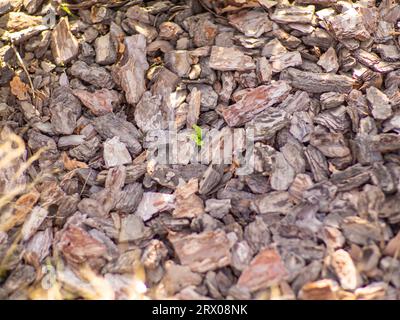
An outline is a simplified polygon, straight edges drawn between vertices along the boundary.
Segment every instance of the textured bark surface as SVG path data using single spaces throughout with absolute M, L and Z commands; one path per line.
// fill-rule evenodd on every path
M 400 64 L 399 35 L 400 5 L 397 1 L 277 0 L 158 0 L 154 1 L 88 0 L 82 1 L 0 0 L 0 299 L 115 299 L 294 300 L 349 300 L 400 299 L 400 230 Z
M 284 81 L 279 81 L 267 86 L 260 86 L 251 90 L 242 97 L 236 104 L 219 109 L 222 115 L 229 126 L 239 126 L 251 120 L 256 115 L 269 107 L 271 107 L 278 103 L 283 101 L 288 95 L 291 89 L 291 87 Z
M 287 81 L 292 87 L 309 92 L 314 93 L 332 92 L 349 93 L 352 89 L 354 84 L 354 80 L 346 76 L 336 75 L 328 73 L 316 73 L 297 70 L 297 69 L 290 68 L 281 72 L 281 79 Z

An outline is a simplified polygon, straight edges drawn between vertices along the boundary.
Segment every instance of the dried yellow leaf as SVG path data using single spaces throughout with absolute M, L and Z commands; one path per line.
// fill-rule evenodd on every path
M 28 85 L 21 81 L 20 77 L 17 74 L 11 81 L 10 83 L 11 91 L 12 94 L 17 97 L 18 100 L 27 100 L 29 97 L 29 93 L 28 95 L 29 89 Z
M 62 155 L 62 159 L 64 166 L 65 169 L 69 171 L 76 170 L 74 169 L 81 168 L 88 168 L 87 164 L 86 163 L 75 160 L 69 158 L 66 152 L 63 152 Z

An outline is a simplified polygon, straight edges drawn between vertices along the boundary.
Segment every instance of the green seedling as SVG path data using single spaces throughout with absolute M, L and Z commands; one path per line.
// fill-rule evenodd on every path
M 202 135 L 202 131 L 201 127 L 200 127 L 195 124 L 191 127 L 195 130 L 195 133 L 191 135 L 192 138 L 198 147 L 202 147 L 204 143 Z
M 67 13 L 69 16 L 74 17 L 74 15 L 71 11 L 70 8 L 69 8 L 67 3 L 61 3 L 60 5 L 60 9 Z

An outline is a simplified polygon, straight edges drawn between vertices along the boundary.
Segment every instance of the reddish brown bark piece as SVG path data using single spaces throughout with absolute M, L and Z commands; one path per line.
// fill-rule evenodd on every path
M 357 12 L 353 7 L 343 13 L 332 17 L 328 20 L 329 26 L 332 30 L 338 39 L 345 39 L 354 38 L 361 41 L 367 40 L 370 38 L 370 34 L 366 28 L 363 19 L 362 15 Z
M 73 94 L 80 99 L 83 105 L 90 109 L 93 114 L 98 116 L 103 115 L 109 113 L 113 111 L 113 106 L 119 102 L 119 95 L 117 91 L 105 89 L 96 90 L 93 93 L 86 90 L 78 89 L 73 90 Z
M 236 104 L 221 108 L 220 111 L 228 125 L 232 127 L 239 126 L 251 120 L 257 114 L 269 107 L 281 102 L 287 97 L 291 89 L 291 87 L 284 81 L 278 81 L 270 85 L 260 86 L 247 92 Z
M 175 209 L 173 212 L 173 216 L 177 218 L 194 218 L 204 213 L 204 207 L 203 200 L 194 193 L 198 192 L 198 179 L 192 179 L 187 183 L 177 187 L 175 194 L 176 200 Z
M 240 277 L 238 281 L 238 285 L 245 287 L 251 291 L 255 291 L 273 286 L 278 284 L 285 279 L 287 275 L 287 271 L 283 262 L 278 252 L 274 249 L 270 249 L 266 248 L 259 253 L 251 262 L 249 266 L 244 270 Z
M 82 263 L 88 260 L 87 259 L 100 257 L 106 254 L 107 250 L 104 244 L 100 242 L 91 236 L 86 231 L 81 228 L 71 225 L 64 231 L 63 231 L 58 245 L 60 249 L 66 258 L 68 260 L 74 263 Z
M 221 230 L 215 231 L 208 231 L 198 234 L 193 234 L 184 236 L 180 235 L 170 235 L 169 238 L 180 260 L 181 264 L 189 266 L 192 271 L 197 272 L 205 272 L 229 265 L 231 261 L 230 243 L 225 232 Z
M 293 67 L 298 66 L 302 64 L 302 60 L 301 56 L 299 52 L 295 51 L 296 52 L 289 52 L 273 56 L 270 59 L 271 64 L 272 68 L 272 72 L 278 73 L 285 69 L 289 67 Z
M 230 48 L 213 46 L 211 53 L 210 60 L 210 68 L 221 71 L 235 71 L 233 70 L 243 71 L 252 70 L 256 68 L 255 64 L 251 57 L 246 55 L 241 51 L 235 48 Z
M 188 129 L 192 129 L 193 125 L 196 125 L 200 114 L 201 100 L 201 91 L 200 91 L 196 88 L 194 88 L 191 93 L 189 102 L 188 107 L 189 108 L 186 121 Z

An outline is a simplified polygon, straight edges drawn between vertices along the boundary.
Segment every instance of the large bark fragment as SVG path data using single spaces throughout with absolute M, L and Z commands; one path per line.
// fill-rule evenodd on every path
M 93 114 L 98 116 L 103 115 L 109 113 L 113 111 L 113 107 L 119 103 L 120 99 L 118 92 L 114 90 L 102 89 L 94 91 L 93 93 L 85 90 L 80 89 L 76 89 L 72 91 L 74 95 L 79 98 L 83 105 L 89 109 L 90 109 Z
M 190 72 L 191 68 L 192 61 L 188 51 L 186 50 L 172 50 L 168 52 L 167 52 L 164 57 L 166 65 L 169 69 L 181 77 L 188 77 Z
M 68 261 L 75 263 L 82 263 L 87 261 L 87 259 L 101 257 L 106 254 L 106 249 L 105 245 L 92 237 L 83 229 L 72 225 L 70 225 L 66 230 L 62 231 L 62 234 L 58 243 L 58 247 L 64 255 Z
M 78 41 L 71 32 L 69 27 L 68 18 L 63 17 L 54 29 L 52 35 L 52 40 L 51 45 L 52 53 L 56 63 L 60 65 L 64 65 L 69 62 L 73 59 L 78 55 L 79 47 Z
M 235 104 L 230 106 L 221 108 L 221 112 L 228 125 L 232 127 L 241 125 L 251 120 L 255 115 L 268 108 L 284 100 L 290 92 L 291 88 L 285 81 L 278 81 L 269 85 L 260 86 L 251 90 L 243 96 L 241 100 Z
M 237 13 L 229 15 L 229 23 L 231 24 L 244 34 L 249 37 L 260 37 L 263 33 L 268 32 L 272 30 L 272 22 L 268 19 L 268 14 L 262 11 L 257 11 L 251 10 L 253 11 L 241 11 Z
M 289 118 L 286 112 L 282 110 L 271 109 L 267 109 L 257 115 L 250 121 L 246 124 L 246 128 L 250 128 L 254 130 L 254 139 L 255 141 L 272 139 L 276 134 L 279 131 L 289 124 Z
M 160 193 L 150 192 L 145 192 L 140 203 L 139 204 L 135 214 L 140 217 L 145 221 L 151 219 L 153 215 L 159 212 L 171 210 L 175 207 L 175 196 L 173 195 Z
M 350 78 L 346 76 L 330 74 L 306 72 L 298 70 L 293 68 L 289 68 L 281 73 L 281 79 L 287 81 L 292 87 L 303 90 L 309 92 L 315 93 L 332 92 L 349 93 L 353 89 L 354 81 Z
M 189 286 L 194 285 L 194 286 L 199 285 L 202 281 L 202 277 L 197 273 L 191 271 L 189 267 L 176 264 L 171 261 L 167 261 L 166 266 L 165 264 L 166 269 L 166 273 L 162 281 L 166 289 L 169 294 L 174 294 Z
M 53 93 L 50 107 L 51 113 L 51 123 L 53 127 L 54 132 L 61 134 L 72 134 L 77 124 L 77 120 L 81 113 L 81 105 L 78 99 L 75 97 L 70 89 L 65 87 L 58 87 Z
M 162 124 L 163 116 L 161 110 L 161 97 L 157 95 L 153 95 L 148 91 L 143 94 L 142 98 L 136 106 L 134 115 L 137 126 L 145 133 L 152 130 L 162 129 Z
M 96 63 L 103 65 L 107 65 L 115 63 L 117 58 L 117 52 L 113 40 L 112 42 L 112 37 L 111 33 L 109 33 L 105 35 L 96 39 L 95 43 L 96 55 Z
M 277 213 L 287 214 L 291 211 L 293 207 L 293 203 L 289 202 L 289 193 L 282 191 L 274 191 L 276 192 L 271 192 L 264 195 L 260 195 L 253 201 L 253 205 L 254 209 L 258 214 Z
M 146 57 L 146 39 L 143 35 L 139 34 L 125 38 L 124 44 L 125 46 L 125 51 L 122 58 L 113 70 L 113 77 L 116 83 L 120 85 L 124 91 L 128 103 L 132 104 L 136 104 L 146 90 L 145 73 L 149 67 Z
M 287 275 L 287 271 L 283 262 L 279 254 L 276 250 L 266 248 L 259 253 L 251 262 L 249 266 L 244 270 L 240 277 L 238 281 L 238 285 L 245 287 L 251 291 L 254 291 L 267 288 L 278 284 L 285 279 Z
M 311 134 L 310 139 L 310 144 L 317 148 L 320 151 L 327 157 L 332 157 L 330 158 L 339 157 L 344 157 L 350 154 L 350 149 L 346 145 L 345 140 L 342 133 L 332 133 L 320 132 L 316 131 Z
M 286 159 L 283 154 L 279 152 L 275 155 L 272 169 L 271 180 L 270 182 L 272 189 L 282 191 L 287 190 L 292 183 L 295 177 L 295 171 L 293 167 L 289 163 Z
M 101 67 L 91 66 L 82 61 L 78 61 L 72 65 L 70 71 L 72 75 L 81 79 L 86 82 L 90 83 L 99 88 L 112 89 L 115 85 L 111 76 L 107 70 Z
M 119 241 L 122 242 L 132 241 L 139 240 L 143 238 L 147 235 L 149 234 L 148 230 L 145 226 L 141 218 L 135 215 L 131 214 L 121 220 L 121 228 L 119 236 Z
M 230 244 L 225 232 L 220 230 L 216 231 L 209 231 L 198 234 L 193 234 L 184 236 L 179 234 L 175 235 L 170 235 L 169 238 L 178 256 L 181 263 L 190 267 L 191 270 L 195 272 L 205 272 L 229 265 L 231 260 L 230 248 Z
M 297 52 L 289 52 L 277 55 L 272 56 L 270 59 L 271 64 L 272 68 L 272 72 L 278 73 L 285 69 L 289 67 L 293 67 L 298 66 L 302 64 L 302 59 L 300 53 L 296 51 Z
M 35 254 L 39 262 L 43 261 L 48 255 L 50 253 L 50 249 L 52 245 L 53 239 L 53 234 L 51 228 L 47 228 L 46 230 L 37 232 L 30 240 L 27 244 L 26 248 L 26 252 L 29 254 Z
M 108 140 L 104 143 L 103 157 L 107 168 L 127 164 L 132 161 L 131 157 L 124 143 L 120 142 L 119 136 Z
M 100 116 L 94 119 L 93 124 L 96 130 L 102 137 L 106 139 L 110 139 L 116 136 L 126 145 L 132 156 L 139 154 L 142 149 L 141 145 L 138 140 L 140 136 L 138 131 L 133 124 L 119 117 L 112 113 L 110 113 L 103 116 Z
M 345 11 L 344 13 L 331 17 L 328 21 L 330 27 L 338 39 L 345 39 L 354 38 L 361 41 L 367 40 L 370 38 L 370 34 L 366 28 L 361 14 L 360 14 L 353 8 L 352 8 Z
M 36 206 L 27 217 L 23 225 L 21 230 L 22 240 L 26 241 L 35 233 L 46 218 L 48 214 L 48 210 L 47 209 Z
M 338 296 L 339 286 L 336 281 L 329 279 L 324 279 L 318 281 L 305 284 L 302 288 L 299 294 L 299 298 L 303 300 L 336 300 L 340 297 Z
M 256 68 L 255 64 L 251 57 L 246 55 L 239 50 L 234 48 L 227 48 L 223 47 L 213 46 L 212 48 L 210 60 L 210 68 L 221 71 L 235 71 L 233 70 L 243 71 L 252 70 Z
M 388 118 L 392 115 L 392 110 L 389 99 L 388 98 L 385 94 L 375 87 L 371 87 L 366 90 L 366 97 L 371 106 L 372 112 L 373 117 L 377 119 L 378 120 L 384 120 Z
M 290 23 L 311 24 L 314 15 L 315 7 L 316 6 L 311 5 L 307 6 L 292 6 L 279 8 L 279 7 L 275 9 L 273 13 L 270 16 L 272 20 L 276 22 L 285 24 Z
M 330 47 L 320 58 L 318 62 L 318 66 L 319 64 L 326 72 L 330 72 L 335 73 L 338 71 L 339 67 L 338 58 L 336 52 L 334 48 Z
M 194 218 L 199 216 L 204 213 L 204 207 L 202 199 L 195 194 L 198 192 L 198 183 L 197 179 L 192 179 L 187 183 L 177 187 L 175 194 L 176 200 L 175 209 L 172 213 L 174 217 L 179 218 Z

